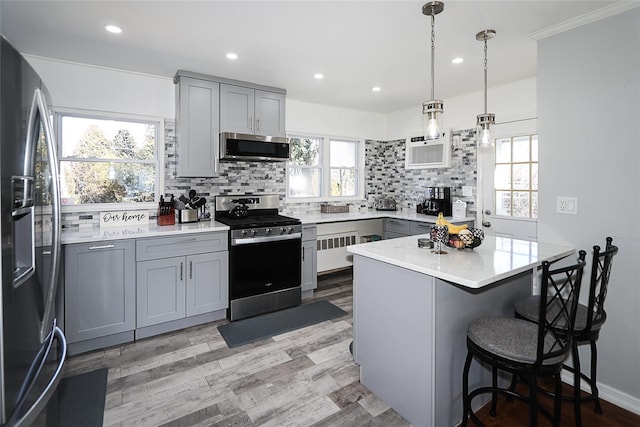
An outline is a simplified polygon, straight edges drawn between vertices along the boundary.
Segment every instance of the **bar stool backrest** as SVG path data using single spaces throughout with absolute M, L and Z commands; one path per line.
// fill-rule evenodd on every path
M 583 271 L 586 264 L 585 259 L 586 254 L 585 250 L 580 250 L 577 264 L 550 270 L 550 262 L 543 262 L 543 268 L 538 319 L 546 320 L 538 323 L 537 352 L 535 365 L 539 366 L 548 360 L 561 357 L 570 350 L 571 342 L 571 335 L 575 321 L 578 303 L 578 297 L 582 281 Z
M 605 251 L 600 252 L 601 248 L 597 245 L 593 247 L 593 257 L 591 275 L 591 280 L 589 290 L 589 298 L 587 308 L 587 317 L 584 329 L 574 332 L 579 333 L 585 333 L 590 331 L 594 326 L 598 327 L 604 323 L 606 319 L 606 313 L 604 306 L 607 293 L 613 258 L 618 253 L 618 247 L 613 245 L 611 237 L 607 237 Z

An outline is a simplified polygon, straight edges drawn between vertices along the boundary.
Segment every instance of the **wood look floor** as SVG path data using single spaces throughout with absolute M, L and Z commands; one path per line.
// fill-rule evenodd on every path
M 408 422 L 359 383 L 359 369 L 352 359 L 348 348 L 352 338 L 352 282 L 350 269 L 320 277 L 314 300 L 325 299 L 347 311 L 350 315 L 284 334 L 256 343 L 229 349 L 216 328 L 227 321 L 220 321 L 70 358 L 64 375 L 69 376 L 105 367 L 109 369 L 104 426 L 411 426 Z M 612 405 L 604 403 L 605 416 L 594 414 L 592 410 L 583 410 L 584 426 L 639 426 L 640 418 Z M 517 403 L 499 405 L 499 417 L 494 419 L 481 411 L 481 419 L 489 426 L 509 426 L 526 425 L 527 407 Z M 570 406 L 563 404 L 563 425 L 573 425 Z

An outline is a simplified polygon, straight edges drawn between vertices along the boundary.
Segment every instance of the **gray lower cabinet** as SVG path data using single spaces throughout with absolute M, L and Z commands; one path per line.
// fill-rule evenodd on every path
M 383 231 L 383 239 L 390 239 L 409 236 L 411 235 L 426 234 L 430 233 L 431 228 L 433 224 L 417 221 L 406 220 L 391 218 L 387 218 L 384 220 Z M 452 221 L 454 224 L 459 225 L 466 224 L 470 227 L 474 227 L 474 221 Z
M 136 246 L 137 260 L 137 310 L 136 327 L 141 328 L 226 309 L 228 305 L 228 265 L 227 232 L 205 233 L 176 237 L 139 239 Z
M 135 330 L 135 286 L 135 240 L 118 240 L 64 245 L 65 260 L 64 281 L 65 335 L 70 344 Z
M 303 225 L 302 232 L 302 268 L 301 289 L 303 293 L 306 291 L 311 291 L 317 288 L 317 228 L 315 224 L 311 225 Z M 306 295 L 302 294 L 304 298 Z

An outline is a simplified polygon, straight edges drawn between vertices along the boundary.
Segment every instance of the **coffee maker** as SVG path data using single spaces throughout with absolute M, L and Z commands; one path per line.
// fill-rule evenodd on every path
M 451 195 L 451 189 L 448 187 L 426 187 L 426 199 L 423 205 L 422 214 L 437 216 L 441 211 L 444 216 L 451 216 L 452 212 Z

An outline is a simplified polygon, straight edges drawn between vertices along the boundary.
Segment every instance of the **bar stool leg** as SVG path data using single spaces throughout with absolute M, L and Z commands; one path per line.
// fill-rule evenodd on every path
M 463 376 L 463 415 L 460 427 L 466 427 L 469 415 L 471 408 L 471 404 L 469 396 L 469 390 L 468 377 L 471 363 L 473 358 L 472 353 L 468 350 L 467 356 L 464 367 Z
M 555 378 L 555 384 L 554 407 L 554 412 L 553 423 L 555 427 L 560 427 L 561 423 L 561 377 L 560 372 L 554 376 Z
M 574 397 L 573 395 L 574 402 L 574 406 L 575 422 L 577 427 L 582 427 L 581 412 L 581 398 L 580 400 L 581 392 L 581 371 L 579 355 L 578 349 L 578 345 L 575 340 L 572 343 L 572 352 L 574 376 Z
M 537 422 L 538 409 L 537 396 L 537 379 L 535 375 L 531 375 L 528 379 L 529 387 L 530 412 L 530 426 L 535 427 L 538 425 Z
M 596 339 L 590 340 L 591 352 L 591 393 L 595 403 L 594 411 L 599 414 L 603 413 L 600 403 L 598 390 L 597 385 L 597 352 Z
M 497 392 L 493 390 L 492 395 L 492 403 L 490 411 L 490 416 L 495 417 L 493 418 L 497 417 L 497 413 L 496 409 L 497 405 Z M 492 386 L 495 390 L 496 389 L 498 385 L 497 378 L 497 367 L 494 366 L 492 369 Z

